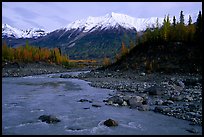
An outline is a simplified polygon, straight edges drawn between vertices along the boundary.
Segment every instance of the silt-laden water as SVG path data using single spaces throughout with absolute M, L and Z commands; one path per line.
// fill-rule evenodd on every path
M 106 89 L 95 88 L 88 85 L 88 82 L 77 79 L 66 79 L 54 77 L 60 74 L 54 74 L 50 75 L 45 75 L 11 78 L 2 78 L 2 135 L 12 134 L 16 135 L 21 134 L 33 134 L 37 135 L 41 134 L 46 135 L 52 134 L 56 135 L 77 134 L 83 135 L 92 134 L 104 134 L 143 135 L 177 135 L 175 134 L 189 135 L 194 134 L 185 130 L 193 128 L 197 130 L 198 134 L 202 134 L 202 127 L 189 125 L 189 121 L 178 119 L 149 111 L 139 111 L 135 109 L 130 109 L 127 107 L 117 107 L 106 105 L 102 100 L 109 98 L 110 94 L 114 94 L 115 91 Z M 46 115 L 54 115 L 62 121 L 55 124 L 48 124 L 39 120 L 38 117 L 45 114 Z M 102 123 L 109 118 L 116 120 L 120 124 L 116 127 L 107 127 Z M 93 102 L 79 102 L 80 99 L 86 99 Z M 101 105 L 101 107 L 94 107 L 93 104 Z

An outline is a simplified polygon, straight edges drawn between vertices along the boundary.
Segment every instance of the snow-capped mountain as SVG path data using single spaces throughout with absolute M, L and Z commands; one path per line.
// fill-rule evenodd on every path
M 136 29 L 137 31 L 141 31 L 145 29 L 146 29 L 146 27 L 156 23 L 157 18 L 156 17 L 146 18 L 136 18 L 123 14 L 116 13 L 112 12 L 111 14 L 106 14 L 105 16 L 95 17 L 89 17 L 85 19 L 77 20 L 69 24 L 65 27 L 63 29 L 69 30 L 76 29 L 80 29 L 84 31 L 82 32 L 92 32 L 99 29 L 102 30 L 106 30 L 112 28 L 116 28 L 119 26 L 123 27 L 126 29 Z M 160 24 L 162 24 L 163 18 L 158 18 Z
M 23 31 L 19 29 L 9 26 L 11 25 L 6 24 L 2 24 L 2 39 L 4 37 L 8 37 L 21 38 L 23 33 Z
M 21 30 L 13 27 L 7 24 L 2 24 L 2 38 L 6 37 L 17 38 L 17 39 L 20 38 L 36 38 L 47 35 L 47 34 L 44 30 L 40 29 L 33 28 L 25 30 Z
M 75 59 L 87 59 L 96 58 L 111 57 L 115 56 L 115 54 L 119 52 L 121 47 L 121 43 L 124 42 L 128 46 L 130 45 L 130 41 L 135 42 L 136 40 L 136 34 L 140 35 L 144 32 L 139 32 L 144 30 L 148 27 L 156 26 L 157 17 L 145 18 L 136 18 L 123 14 L 116 13 L 112 12 L 103 16 L 97 17 L 88 17 L 84 19 L 74 21 L 66 26 L 55 30 L 51 32 L 47 33 L 40 29 L 20 30 L 12 27 L 6 24 L 2 25 L 2 37 L 9 45 L 14 46 L 25 45 L 27 39 L 25 38 L 30 38 L 29 41 L 30 44 L 35 45 L 42 47 L 48 47 L 50 48 L 57 47 L 61 48 L 62 52 L 68 54 L 70 58 Z M 162 25 L 164 18 L 158 18 L 159 25 Z M 174 21 L 171 17 L 170 22 Z M 184 21 L 187 21 L 187 16 Z

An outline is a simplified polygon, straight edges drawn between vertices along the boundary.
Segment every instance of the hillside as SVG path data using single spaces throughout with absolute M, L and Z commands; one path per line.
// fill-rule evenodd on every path
M 202 59 L 203 61 L 202 52 L 203 47 L 202 40 L 202 16 L 201 12 L 199 12 L 197 20 L 193 25 L 189 18 L 189 24 L 185 25 L 182 21 L 183 16 L 181 11 L 181 19 L 180 23 L 175 23 L 171 24 L 168 15 L 164 21 L 162 27 L 147 28 L 142 36 L 139 41 L 141 42 L 126 54 L 121 56 L 116 62 L 106 67 L 106 69 L 113 70 L 125 70 L 144 71 L 148 73 L 155 72 L 178 73 L 202 73 Z
M 202 71 L 202 52 L 197 48 L 198 46 L 191 43 L 190 43 L 168 42 L 170 43 L 153 43 L 155 44 L 145 43 L 137 46 L 133 49 L 125 56 L 115 63 L 112 64 L 105 69 L 114 70 L 131 70 L 136 71 L 155 72 L 169 72 L 167 73 L 176 72 L 180 72 L 201 73 Z

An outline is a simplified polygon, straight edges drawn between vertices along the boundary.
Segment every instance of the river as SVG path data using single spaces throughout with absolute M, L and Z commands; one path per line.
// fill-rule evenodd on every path
M 89 86 L 88 82 L 77 79 L 66 79 L 55 77 L 61 74 L 48 74 L 44 75 L 21 77 L 2 78 L 2 135 L 28 135 L 32 134 L 37 135 L 71 135 L 69 134 L 84 135 L 91 134 L 95 135 L 100 134 L 120 135 L 190 135 L 194 134 L 189 132 L 185 129 L 195 128 L 198 132 L 197 134 L 202 134 L 202 127 L 189 125 L 189 121 L 178 119 L 149 111 L 139 111 L 135 109 L 130 109 L 125 106 L 121 107 L 116 107 L 107 105 L 102 101 L 106 99 L 116 92 L 112 90 L 96 88 Z M 39 120 L 38 117 L 45 114 L 48 115 L 54 115 L 62 121 L 55 124 L 48 124 Z M 116 127 L 107 127 L 102 123 L 109 118 L 116 120 L 120 124 Z M 79 102 L 80 99 L 87 99 L 93 102 Z M 94 107 L 93 104 L 101 105 L 101 107 Z M 79 73 L 71 73 L 74 75 Z

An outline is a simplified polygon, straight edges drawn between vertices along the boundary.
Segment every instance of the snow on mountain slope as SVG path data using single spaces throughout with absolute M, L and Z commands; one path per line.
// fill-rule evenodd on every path
M 21 38 L 23 33 L 23 31 L 19 29 L 17 29 L 8 25 L 9 24 L 2 24 L 2 37 L 8 36 L 7 37 Z
M 134 18 L 130 16 L 123 14 L 116 13 L 112 12 L 111 14 L 106 14 L 105 16 L 95 17 L 89 17 L 85 19 L 80 20 L 76 20 L 76 21 L 69 24 L 64 28 L 63 29 L 71 30 L 72 29 L 83 29 L 83 32 L 91 32 L 97 29 L 103 29 L 116 28 L 119 26 L 121 26 L 127 29 L 136 29 L 137 31 L 141 31 L 145 29 L 146 27 L 156 23 L 156 17 L 148 18 Z M 163 18 L 159 18 L 159 23 L 162 24 Z
M 44 30 L 40 29 L 32 28 L 31 29 L 25 30 L 22 36 L 24 38 L 33 38 L 34 37 L 35 38 L 47 35 L 47 34 Z
M 38 37 L 47 35 L 47 34 L 44 30 L 40 29 L 35 29 L 33 28 L 25 30 L 21 30 L 10 26 L 11 25 L 6 24 L 2 24 L 2 38 L 5 37 L 21 38 L 36 38 Z

